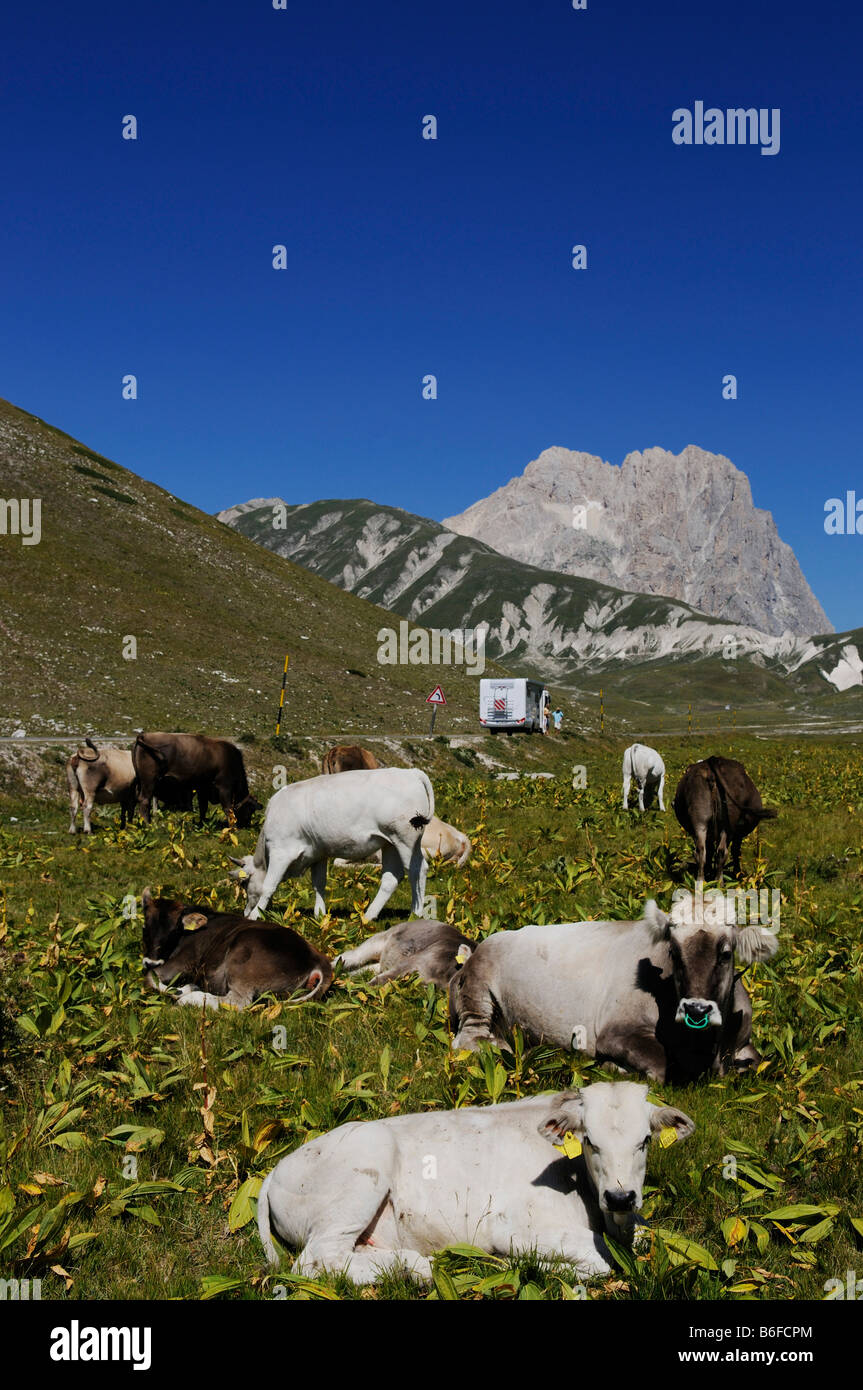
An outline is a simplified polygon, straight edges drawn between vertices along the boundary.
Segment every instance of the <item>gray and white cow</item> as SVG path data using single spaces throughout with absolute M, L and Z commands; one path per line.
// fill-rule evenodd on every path
M 315 892 L 315 917 L 326 911 L 324 896 L 328 860 L 341 856 L 355 861 L 381 850 L 383 871 L 379 891 L 364 917 L 374 921 L 406 872 L 409 876 L 412 892 L 412 913 L 422 916 L 427 869 L 421 850 L 422 832 L 434 813 L 434 793 L 427 774 L 417 769 L 383 768 L 343 772 L 336 776 L 324 775 L 284 786 L 269 801 L 254 855 L 231 859 L 239 867 L 231 876 L 246 880 L 246 917 L 256 918 L 267 906 L 284 876 L 300 876 L 308 867 Z
M 301 1274 L 344 1271 L 355 1283 L 371 1283 L 387 1272 L 402 1268 L 418 1281 L 431 1278 L 431 1255 L 448 1245 L 465 1242 L 500 1257 L 530 1251 L 544 1258 L 567 1260 L 586 1276 L 607 1274 L 613 1269 L 602 1241 L 603 1230 L 620 1244 L 631 1243 L 642 1200 L 648 1148 L 652 1138 L 665 1129 L 681 1140 L 694 1132 L 694 1122 L 679 1109 L 650 1103 L 646 1085 L 600 1082 L 585 1088 L 487 1106 L 409 1114 L 343 1125 L 305 1144 L 283 1159 L 263 1182 L 258 1201 L 258 1230 L 270 1263 L 279 1263 L 272 1235 L 302 1252 L 293 1270 Z M 554 1150 L 571 1133 L 581 1142 L 583 1152 L 572 1159 Z
M 635 780 L 638 796 L 638 810 L 645 811 L 645 796 L 649 805 L 653 794 L 657 795 L 659 809 L 664 812 L 665 808 L 663 796 L 665 779 L 665 768 L 663 760 L 656 750 L 640 743 L 633 743 L 623 754 L 623 808 L 628 810 L 628 805 L 631 781 Z
M 346 974 L 356 974 L 367 970 L 371 972 L 375 983 L 383 984 L 415 972 L 423 982 L 431 983 L 442 989 L 447 989 L 452 978 L 472 953 L 473 943 L 451 923 L 422 919 L 398 924 L 367 939 L 358 946 L 338 956 L 333 964 L 340 963 Z
M 474 1049 L 484 1040 L 506 1045 L 506 1035 L 516 1024 L 530 1040 L 578 1050 L 622 1068 L 642 1072 L 657 1080 L 686 1082 L 709 1071 L 720 1075 L 756 1065 L 761 1058 L 751 1043 L 751 1003 L 735 967 L 735 951 L 740 964 L 771 958 L 777 950 L 777 935 L 757 924 L 743 927 L 706 919 L 675 922 L 650 900 L 640 921 L 600 921 L 530 926 L 494 934 L 479 944 L 451 984 L 450 1007 L 454 1050 Z

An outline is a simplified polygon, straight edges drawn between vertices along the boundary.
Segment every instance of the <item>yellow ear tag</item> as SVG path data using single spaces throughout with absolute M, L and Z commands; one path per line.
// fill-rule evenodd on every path
M 463 944 L 458 951 L 455 958 L 457 964 L 463 965 L 471 955 L 471 949 Z
M 677 1141 L 678 1136 L 675 1128 L 671 1126 L 666 1126 L 661 1129 L 659 1137 L 661 1147 L 666 1148 L 670 1146 Z
M 554 1146 L 568 1158 L 573 1159 L 578 1157 L 582 1152 L 582 1144 L 569 1130 L 564 1137 L 563 1144 Z

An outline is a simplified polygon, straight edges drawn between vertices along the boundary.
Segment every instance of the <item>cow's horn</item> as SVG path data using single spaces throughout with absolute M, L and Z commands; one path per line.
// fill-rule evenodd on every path
M 228 855 L 228 858 L 231 862 L 240 867 L 243 867 L 244 863 L 244 859 Z

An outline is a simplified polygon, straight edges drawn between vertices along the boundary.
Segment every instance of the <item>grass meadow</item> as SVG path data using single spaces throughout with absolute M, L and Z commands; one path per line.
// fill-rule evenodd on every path
M 754 1010 L 753 1039 L 763 1058 L 759 1073 L 652 1091 L 693 1115 L 698 1128 L 689 1142 L 651 1151 L 644 1215 L 653 1236 L 610 1277 L 582 1283 L 575 1271 L 530 1257 L 490 1258 L 462 1246 L 439 1254 L 430 1287 L 389 1277 L 362 1291 L 340 1277 L 309 1280 L 266 1269 L 253 1218 L 259 1182 L 283 1153 L 343 1121 L 466 1104 L 487 1104 L 600 1079 L 606 1072 L 584 1057 L 544 1047 L 457 1057 L 450 1052 L 445 999 L 414 979 L 381 986 L 340 979 L 320 1004 L 263 1001 L 246 1012 L 181 1010 L 142 982 L 140 928 L 128 905 L 144 888 L 232 908 L 240 893 L 228 877 L 228 855 L 252 847 L 257 830 L 235 833 L 214 813 L 201 831 L 192 816 L 168 816 L 121 830 L 113 808 L 99 812 L 93 837 L 70 836 L 63 789 L 46 801 L 18 794 L 0 801 L 0 1277 L 40 1279 L 42 1299 L 705 1299 L 823 1299 L 827 1281 L 863 1267 L 863 1040 L 861 1036 L 863 749 L 849 742 L 747 739 L 680 740 L 659 744 L 668 765 L 667 812 L 625 813 L 620 806 L 620 742 L 594 740 L 568 749 L 586 768 L 587 786 L 579 790 L 559 757 L 554 780 L 496 781 L 478 767 L 434 775 L 438 813 L 471 835 L 474 853 L 464 870 L 435 867 L 428 876 L 438 913 L 475 938 L 528 923 L 637 916 L 650 895 L 664 905 L 691 874 L 689 846 L 669 807 L 677 778 L 688 762 L 714 751 L 741 758 L 780 818 L 744 842 L 742 887 L 781 890 L 781 953 L 746 973 Z M 308 877 L 283 884 L 267 917 L 291 925 L 330 955 L 366 936 L 360 912 L 374 894 L 377 869 L 330 870 L 328 915 L 315 923 Z M 380 926 L 408 917 L 408 889 L 401 884 Z

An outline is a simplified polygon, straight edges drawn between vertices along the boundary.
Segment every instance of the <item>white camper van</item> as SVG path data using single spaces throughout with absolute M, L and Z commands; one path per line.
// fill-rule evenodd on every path
M 547 732 L 550 702 L 549 692 L 542 683 L 524 678 L 495 678 L 480 679 L 480 723 L 491 732 Z

